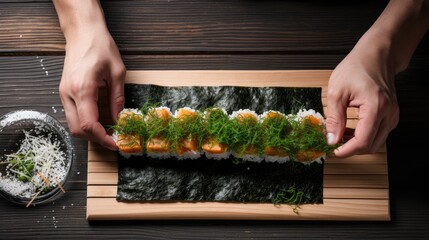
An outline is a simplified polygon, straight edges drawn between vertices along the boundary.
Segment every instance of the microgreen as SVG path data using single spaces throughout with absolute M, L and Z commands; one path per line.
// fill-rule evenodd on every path
M 26 152 L 25 154 L 21 153 L 11 154 L 7 155 L 8 160 L 9 164 L 8 169 L 19 181 L 26 182 L 31 181 L 32 178 L 34 174 L 34 168 L 35 164 L 33 159 L 35 154 L 31 151 Z

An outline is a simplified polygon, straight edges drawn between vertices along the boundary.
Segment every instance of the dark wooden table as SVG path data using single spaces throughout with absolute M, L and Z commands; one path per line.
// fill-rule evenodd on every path
M 248 0 L 224 1 L 198 0 L 178 1 L 102 1 L 110 30 L 119 47 L 128 70 L 209 69 L 253 70 L 282 69 L 333 69 L 352 48 L 359 38 L 371 25 L 386 5 L 387 1 L 252 1 Z M 138 238 L 151 239 L 173 238 L 182 239 L 226 239 L 245 238 L 254 239 L 277 238 L 345 239 L 354 238 L 408 239 L 427 238 L 429 234 L 428 159 L 426 138 L 429 134 L 428 122 L 429 116 L 429 39 L 427 35 L 418 48 L 407 70 L 397 76 L 397 90 L 401 113 L 401 120 L 398 127 L 389 136 L 387 144 L 392 222 L 264 221 L 126 221 L 88 222 L 85 217 L 86 209 L 87 142 L 74 138 L 75 160 L 65 196 L 51 204 L 27 208 L 11 204 L 4 200 L 0 200 L 0 239 L 18 239 L 27 238 L 80 239 L 107 238 L 132 239 Z M 49 113 L 60 120 L 66 126 L 65 117 L 58 93 L 58 87 L 62 71 L 64 56 L 64 41 L 52 3 L 47 0 L 5 0 L 0 2 L 0 115 L 16 109 L 33 109 Z

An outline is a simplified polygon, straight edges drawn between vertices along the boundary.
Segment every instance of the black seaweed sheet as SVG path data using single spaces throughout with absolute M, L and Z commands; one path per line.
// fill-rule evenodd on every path
M 203 157 L 195 160 L 178 160 L 174 158 L 159 160 L 145 156 L 125 158 L 118 154 L 118 167 L 119 171 L 117 201 L 212 201 L 235 202 L 272 202 L 279 193 L 284 193 L 290 188 L 303 193 L 301 203 L 323 203 L 323 164 L 315 163 L 308 165 L 290 161 L 284 164 L 270 163 L 238 162 L 232 158 L 224 160 L 214 160 Z M 321 100 L 321 88 L 250 87 L 219 86 L 215 87 L 164 87 L 152 85 L 145 85 L 125 84 L 126 108 L 141 108 L 146 102 L 157 103 L 169 107 L 173 113 L 179 107 L 188 107 L 201 110 L 214 106 L 224 108 L 229 114 L 236 110 L 243 109 L 251 109 L 260 114 L 268 110 L 275 110 L 285 113 L 296 113 L 300 108 L 313 109 L 319 112 L 323 111 Z

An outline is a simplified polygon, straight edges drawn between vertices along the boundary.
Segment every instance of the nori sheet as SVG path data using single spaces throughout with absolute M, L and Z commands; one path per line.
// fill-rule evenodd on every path
M 173 158 L 159 160 L 144 156 L 125 158 L 118 153 L 118 176 L 117 201 L 205 201 L 240 202 L 256 202 L 261 203 L 272 202 L 277 195 L 285 192 L 290 188 L 303 193 L 300 204 L 313 203 L 323 203 L 323 164 L 315 163 L 307 165 L 291 161 L 282 164 L 262 162 L 261 163 L 237 161 L 233 158 L 222 160 L 214 160 L 203 157 L 195 160 L 180 160 Z M 300 109 L 304 108 L 322 112 L 321 93 L 321 88 L 252 87 L 217 86 L 213 87 L 167 87 L 152 85 L 125 84 L 125 91 L 126 100 L 125 108 L 141 108 L 146 102 L 155 103 L 169 107 L 172 112 L 181 107 L 188 107 L 201 110 L 213 106 L 223 108 L 229 113 L 241 109 L 250 109 L 259 114 L 269 110 L 274 110 L 286 113 L 296 113 Z

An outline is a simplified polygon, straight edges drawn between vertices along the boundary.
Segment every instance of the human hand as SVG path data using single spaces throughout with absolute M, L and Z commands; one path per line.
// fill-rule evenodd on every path
M 336 157 L 348 157 L 356 154 L 371 153 L 376 152 L 386 140 L 391 130 L 395 128 L 399 121 L 399 109 L 395 91 L 394 78 L 396 74 L 406 69 L 417 46 L 429 28 L 429 0 L 423 1 L 411 1 L 391 0 L 374 24 L 359 40 L 355 47 L 335 69 L 331 75 L 328 86 L 326 127 L 327 131 L 327 139 L 329 144 L 337 144 L 343 137 L 346 142 L 333 152 Z M 346 115 L 347 107 L 358 107 L 358 122 L 354 131 L 346 131 Z
M 397 101 L 394 83 L 394 71 L 392 65 L 389 60 L 388 52 L 375 50 L 361 45 L 356 47 L 334 70 L 330 77 L 328 86 L 326 127 L 327 131 L 327 139 L 329 144 L 335 144 L 344 139 L 345 143 L 334 151 L 335 157 L 348 157 L 356 154 L 373 153 L 377 151 L 385 142 L 391 130 L 395 128 L 399 121 L 399 107 Z M 358 121 L 355 130 L 346 129 L 346 118 L 347 107 L 354 107 L 358 108 Z
M 79 29 L 71 34 L 66 35 L 67 42 L 66 47 L 66 53 L 62 77 L 59 89 L 62 103 L 64 107 L 71 136 L 78 137 L 91 141 L 96 142 L 112 150 L 117 150 L 116 144 L 99 121 L 98 104 L 98 88 L 105 85 L 108 89 L 111 118 L 115 120 L 119 112 L 123 109 L 124 101 L 124 80 L 126 71 L 118 49 L 110 34 L 104 24 L 87 26 Z

